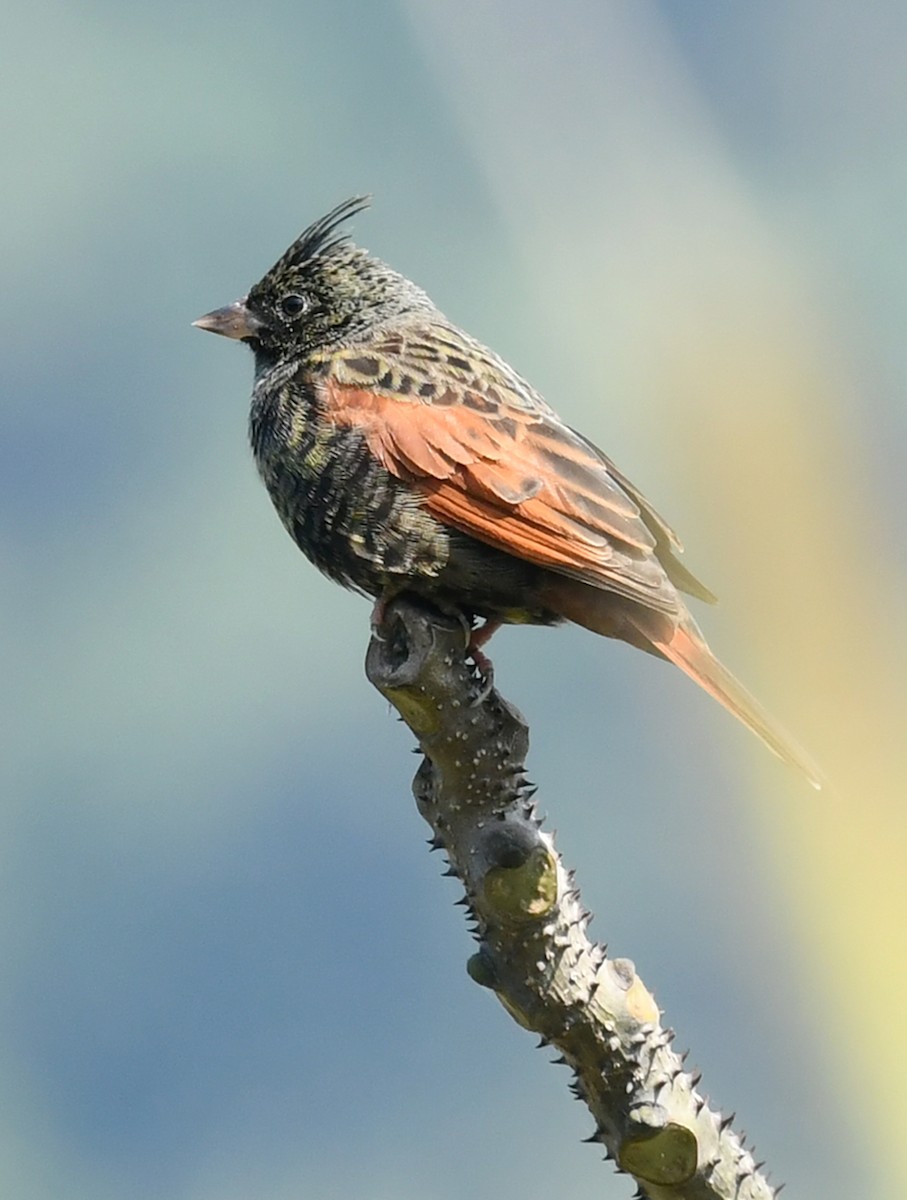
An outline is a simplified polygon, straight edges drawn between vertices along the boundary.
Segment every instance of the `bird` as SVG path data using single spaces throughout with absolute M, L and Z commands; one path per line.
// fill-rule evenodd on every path
M 255 354 L 249 433 L 257 468 L 281 520 L 300 550 L 328 577 L 375 600 L 375 622 L 396 595 L 407 593 L 463 618 L 470 633 L 468 649 L 479 668 L 490 666 L 482 648 L 503 624 L 556 625 L 566 620 L 675 664 L 818 788 L 820 775 L 810 759 L 711 651 L 683 596 L 714 604 L 716 597 L 682 564 L 680 539 L 634 484 L 594 444 L 563 421 L 534 388 L 498 355 L 447 319 L 420 287 L 353 242 L 345 224 L 369 207 L 371 197 L 354 195 L 311 224 L 243 298 L 196 319 L 196 327 L 246 343 Z

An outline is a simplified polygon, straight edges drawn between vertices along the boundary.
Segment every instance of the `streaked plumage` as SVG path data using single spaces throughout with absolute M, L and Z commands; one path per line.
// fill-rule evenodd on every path
M 555 623 L 563 618 L 671 660 L 733 712 L 778 754 L 817 781 L 812 765 L 711 652 L 679 593 L 712 602 L 715 597 L 680 563 L 681 542 L 640 493 L 594 445 L 563 423 L 535 390 L 498 356 L 446 320 L 423 291 L 339 233 L 341 223 L 367 205 L 355 197 L 311 226 L 241 301 L 199 319 L 198 326 L 246 341 L 256 354 L 250 430 L 257 465 L 282 521 L 303 552 L 332 579 L 383 601 L 404 589 L 487 622 L 487 634 L 500 623 Z

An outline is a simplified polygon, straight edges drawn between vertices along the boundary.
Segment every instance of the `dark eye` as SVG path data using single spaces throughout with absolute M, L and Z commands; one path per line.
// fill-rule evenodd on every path
M 294 293 L 282 297 L 279 303 L 283 314 L 289 317 L 294 317 L 299 315 L 308 309 L 310 301 L 305 295 Z

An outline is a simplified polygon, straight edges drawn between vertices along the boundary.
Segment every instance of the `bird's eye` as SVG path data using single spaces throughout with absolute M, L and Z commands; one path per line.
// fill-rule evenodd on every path
M 308 309 L 309 305 L 309 301 L 307 297 L 301 294 L 295 293 L 291 293 L 281 298 L 280 302 L 280 307 L 283 314 L 289 317 L 294 317 L 299 315 Z

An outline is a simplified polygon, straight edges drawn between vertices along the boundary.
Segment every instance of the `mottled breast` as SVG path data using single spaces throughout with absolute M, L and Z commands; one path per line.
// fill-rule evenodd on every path
M 442 570 L 449 556 L 449 534 L 426 510 L 418 496 L 375 461 L 360 432 L 326 421 L 320 413 L 313 378 L 298 370 L 282 378 L 275 371 L 255 381 L 250 418 L 250 437 L 257 466 L 283 524 L 308 558 L 330 578 L 374 597 L 402 587 L 410 579 L 433 578 Z

